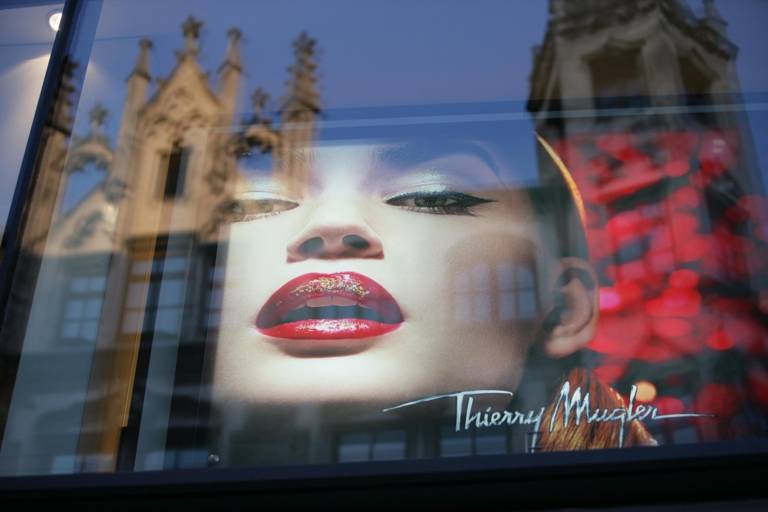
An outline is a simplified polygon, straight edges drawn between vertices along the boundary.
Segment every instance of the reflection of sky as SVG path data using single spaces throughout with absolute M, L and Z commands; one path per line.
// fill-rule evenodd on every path
M 126 91 L 125 80 L 136 58 L 138 39 L 148 36 L 155 44 L 150 57 L 153 76 L 167 76 L 175 62 L 174 51 L 183 47 L 180 24 L 190 14 L 204 21 L 199 59 L 204 71 L 211 71 L 212 82 L 225 51 L 227 29 L 236 25 L 245 33 L 242 48 L 245 75 L 240 97 L 240 111 L 248 110 L 248 96 L 255 86 L 261 85 L 275 98 L 283 95 L 288 66 L 293 61 L 291 41 L 304 29 L 318 41 L 319 85 L 323 109 L 341 112 L 345 118 L 356 115 L 354 109 L 365 109 L 365 116 L 372 114 L 367 108 L 400 105 L 437 105 L 428 114 L 466 115 L 456 111 L 456 104 L 483 103 L 484 107 L 519 119 L 528 93 L 532 46 L 541 43 L 546 26 L 548 1 L 487 0 L 472 2 L 452 0 L 365 2 L 357 0 L 293 0 L 235 0 L 214 3 L 204 0 L 139 0 L 128 2 L 104 1 L 76 121 L 76 133 L 86 133 L 88 124 L 87 112 L 98 100 L 108 108 L 107 131 L 114 141 Z M 721 0 L 715 4 L 729 23 L 728 35 L 741 48 L 737 62 L 742 86 L 748 92 L 768 91 L 768 73 L 762 53 L 768 40 L 764 26 L 768 16 L 768 0 Z M 521 166 L 533 166 L 533 137 L 516 135 L 513 139 Z M 753 129 L 757 148 L 767 146 L 766 129 Z M 0 161 L 11 162 L 8 148 L 0 151 Z M 700 1 L 688 0 L 698 14 L 701 10 Z M 761 152 L 762 168 L 766 169 L 766 154 Z M 752 123 L 766 124 L 752 115 Z M 527 125 L 524 117 L 514 125 Z
M 236 25 L 244 32 L 243 57 L 247 84 L 241 94 L 241 108 L 247 109 L 247 93 L 260 84 L 275 97 L 282 95 L 287 66 L 292 63 L 291 42 L 303 29 L 319 41 L 319 72 L 321 96 L 324 108 L 524 100 L 528 93 L 532 46 L 541 43 L 547 21 L 547 2 L 492 0 L 473 2 L 458 0 L 367 2 L 352 0 L 323 1 L 235 0 L 213 4 L 204 0 L 139 0 L 129 3 L 109 1 L 104 4 L 91 63 L 86 91 L 82 99 L 86 108 L 99 99 L 109 106 L 112 114 L 110 126 L 115 129 L 125 91 L 125 79 L 136 57 L 138 39 L 145 35 L 156 43 L 151 55 L 153 75 L 167 76 L 175 62 L 174 51 L 183 46 L 179 25 L 189 13 L 204 21 L 200 59 L 203 69 L 212 72 L 213 79 L 224 54 L 227 29 Z M 729 34 L 740 48 L 738 63 L 743 87 L 747 92 L 768 91 L 768 69 L 764 66 L 762 53 L 768 39 L 763 26 L 768 18 L 768 3 L 764 0 L 717 1 L 718 8 L 729 22 Z M 79 128 L 87 126 L 87 119 L 79 119 Z M 153 14 L 138 17 L 139 11 Z
M 105 2 L 81 103 L 86 112 L 98 99 L 111 111 L 107 129 L 115 138 L 127 76 L 137 54 L 137 40 L 144 35 L 154 41 L 150 64 L 154 75 L 167 76 L 175 63 L 174 51 L 183 47 L 179 25 L 188 14 L 204 20 L 199 60 L 204 71 L 212 71 L 212 81 L 225 52 L 227 29 L 237 25 L 243 32 L 242 56 L 245 74 L 239 105 L 242 112 L 248 111 L 248 96 L 255 86 L 263 86 L 274 100 L 283 94 L 288 67 L 293 61 L 292 42 L 303 29 L 318 41 L 318 84 L 326 124 L 336 129 L 325 129 L 321 136 L 347 138 L 375 119 L 377 134 L 389 137 L 425 131 L 453 136 L 463 130 L 507 141 L 517 163 L 532 180 L 536 172 L 533 140 L 523 104 L 528 95 L 533 46 L 541 43 L 546 28 L 548 2 L 435 0 L 423 1 L 362 2 L 355 0 L 233 1 L 213 5 L 203 0 L 168 0 L 161 2 L 142 0 L 133 3 Z M 768 72 L 762 64 L 762 41 L 768 42 L 759 20 L 768 19 L 768 2 L 761 0 L 743 0 L 716 3 L 730 24 L 729 33 L 740 49 L 739 62 L 742 86 L 748 91 L 768 91 Z M 87 116 L 79 115 L 76 128 L 81 132 L 87 129 Z M 153 16 L 136 19 L 135 12 L 153 12 Z M 689 1 L 697 15 L 702 12 L 699 2 Z M 428 121 L 436 116 L 450 120 L 441 124 Z M 488 121 L 495 116 L 505 118 L 506 123 Z
M 402 137 L 405 133 L 455 137 L 460 131 L 470 131 L 473 137 L 503 137 L 515 146 L 516 160 L 534 178 L 536 166 L 530 124 L 523 115 L 531 60 L 531 45 L 541 40 L 546 22 L 546 5 L 493 0 L 482 3 L 482 7 L 457 0 L 426 1 L 362 2 L 350 0 L 275 2 L 234 1 L 214 6 L 209 2 L 151 1 L 131 2 L 130 12 L 152 11 L 152 17 L 143 17 L 135 31 L 118 23 L 128 16 L 124 3 L 106 2 L 103 9 L 76 124 L 76 132 L 84 133 L 88 126 L 87 111 L 99 100 L 110 110 L 106 129 L 114 141 L 125 92 L 125 80 L 136 58 L 139 37 L 152 38 L 151 66 L 154 76 L 167 76 L 175 63 L 174 52 L 184 46 L 179 24 L 190 14 L 204 21 L 199 60 L 204 71 L 212 71 L 212 82 L 226 49 L 226 30 L 235 25 L 245 34 L 241 50 L 245 74 L 240 96 L 240 111 L 248 111 L 248 96 L 256 86 L 264 87 L 276 101 L 284 92 L 288 66 L 293 63 L 292 42 L 303 29 L 318 41 L 318 74 L 323 114 L 322 138 L 361 137 L 360 133 L 374 130 L 376 138 Z M 485 119 L 500 112 L 513 112 L 515 121 L 504 128 Z M 450 115 L 449 122 L 433 123 L 435 115 Z M 469 111 L 460 104 L 483 102 L 482 106 Z
M 151 55 L 152 75 L 166 77 L 175 64 L 174 52 L 184 46 L 179 25 L 190 14 L 204 21 L 199 60 L 204 71 L 211 71 L 212 82 L 225 51 L 227 29 L 237 25 L 245 34 L 241 50 L 245 74 L 239 102 L 240 110 L 247 113 L 249 93 L 257 86 L 264 87 L 276 101 L 284 92 L 287 68 L 293 61 L 292 42 L 303 29 L 318 41 L 318 69 L 319 87 L 326 126 L 320 136 L 326 138 L 356 137 L 355 132 L 374 130 L 378 138 L 427 133 L 455 137 L 469 131 L 472 136 L 505 140 L 519 169 L 518 175 L 531 182 L 537 176 L 534 143 L 523 103 L 528 96 L 533 44 L 541 44 L 546 27 L 548 2 L 435 0 L 423 1 L 361 2 L 357 0 L 231 1 L 213 6 L 209 1 L 139 0 L 128 7 L 122 2 L 104 2 L 81 105 L 83 114 L 98 100 L 109 108 L 108 133 L 116 135 L 125 88 L 125 79 L 137 55 L 137 39 L 148 36 L 155 43 Z M 768 90 L 768 76 L 759 53 L 766 38 L 756 20 L 768 20 L 768 1 L 742 0 L 717 3 L 724 17 L 730 21 L 730 34 L 740 47 L 741 81 L 746 90 Z M 79 115 L 76 129 L 82 133 L 87 129 L 87 116 Z M 135 13 L 145 11 L 154 15 L 136 20 Z M 449 122 L 433 123 L 436 115 Z M 690 2 L 698 14 L 701 10 L 696 2 Z M 506 122 L 492 121 L 493 117 L 503 117 Z M 364 129 L 375 119 L 376 127 Z
M 214 72 L 222 60 L 228 27 L 236 26 L 244 32 L 242 52 L 247 84 L 243 91 L 241 106 L 247 108 L 247 94 L 257 85 L 262 85 L 275 98 L 283 93 L 287 67 L 293 62 L 291 41 L 304 29 L 318 41 L 319 80 L 323 108 L 510 100 L 523 100 L 527 96 L 532 44 L 540 41 L 546 22 L 546 3 L 532 4 L 495 0 L 472 4 L 454 0 L 426 1 L 363 2 L 348 0 L 285 2 L 267 1 L 218 3 L 215 8 L 209 2 L 147 1 L 131 2 L 130 13 L 141 12 L 143 3 L 153 15 L 142 20 L 140 29 L 128 34 L 117 22 L 125 17 L 126 4 L 114 2 L 105 4 L 93 57 L 99 68 L 99 77 L 88 88 L 83 100 L 86 106 L 99 99 L 118 110 L 125 91 L 124 80 L 136 56 L 136 40 L 144 35 L 153 39 L 152 68 L 158 74 L 167 75 L 174 63 L 173 52 L 183 46 L 179 26 L 186 15 L 191 14 L 204 20 L 200 60 L 203 67 Z M 116 111 L 110 121 L 116 123 Z

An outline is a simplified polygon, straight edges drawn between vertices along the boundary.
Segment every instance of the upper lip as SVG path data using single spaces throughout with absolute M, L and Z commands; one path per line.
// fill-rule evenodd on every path
M 339 272 L 330 274 L 320 273 L 310 273 L 299 276 L 287 282 L 271 295 L 259 312 L 255 320 L 256 327 L 263 329 L 302 318 L 321 318 L 333 312 L 326 306 L 336 306 L 344 309 L 344 313 L 354 317 L 365 318 L 383 323 L 399 323 L 403 321 L 403 316 L 396 301 L 384 287 L 372 279 L 354 272 Z

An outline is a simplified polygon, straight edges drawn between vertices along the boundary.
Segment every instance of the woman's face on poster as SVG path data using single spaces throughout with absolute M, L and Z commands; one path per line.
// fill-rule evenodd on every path
M 515 389 L 520 380 L 527 353 L 551 299 L 546 292 L 552 260 L 542 246 L 528 195 L 481 145 L 437 143 L 380 144 L 336 142 L 316 145 L 292 156 L 295 167 L 243 173 L 234 197 L 234 212 L 222 254 L 224 273 L 222 309 L 216 352 L 214 391 L 218 400 L 254 403 L 349 402 L 368 401 L 390 403 L 465 389 Z

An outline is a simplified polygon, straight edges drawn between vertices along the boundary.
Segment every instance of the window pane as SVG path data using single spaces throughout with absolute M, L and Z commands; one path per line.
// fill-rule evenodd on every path
M 94 318 L 98 317 L 101 307 L 101 299 L 90 299 L 85 302 L 85 307 L 84 316 L 90 318 Z
M 356 462 L 369 460 L 372 438 L 371 434 L 365 433 L 359 434 L 346 434 L 342 436 L 338 449 L 338 458 L 339 462 Z
M 82 336 L 85 340 L 90 341 L 94 341 L 96 338 L 98 323 L 95 321 L 87 321 L 83 322 L 81 330 Z
M 77 318 L 81 318 L 84 313 L 84 301 L 80 300 L 72 300 L 68 301 L 66 305 L 65 318 L 70 319 Z
M 62 329 L 61 334 L 63 338 L 75 338 L 79 337 L 80 333 L 80 324 L 77 322 L 73 322 L 69 321 L 62 324 Z
M 104 290 L 106 284 L 106 280 L 104 276 L 98 276 L 90 279 L 89 286 L 89 290 L 93 292 L 98 292 Z
M 401 431 L 385 431 L 375 433 L 375 442 L 373 446 L 372 460 L 397 460 L 405 458 L 406 450 L 406 433 Z
M 7 241 L 14 274 L 1 277 L 11 301 L 0 316 L 0 354 L 9 371 L 0 372 L 0 475 L 344 463 L 458 457 L 640 447 L 663 452 L 684 443 L 702 452 L 766 437 L 768 362 L 768 201 L 765 188 L 768 74 L 764 70 L 768 3 L 749 0 L 642 3 L 625 0 L 513 2 L 503 0 L 392 2 L 338 0 L 293 2 L 103 0 L 83 3 L 76 31 L 34 161 L 34 187 L 22 208 L 21 238 Z M 16 8 L 0 8 L 0 82 L 6 97 L 3 164 L 14 182 L 42 67 L 51 37 L 22 24 Z M 626 422 L 603 411 L 636 412 Z M 578 423 L 563 408 L 584 408 Z M 27 11 L 46 31 L 44 16 Z
M 440 444 L 440 455 L 446 457 L 467 456 L 472 454 L 472 438 L 465 432 L 456 432 L 450 427 L 444 427 L 441 433 Z

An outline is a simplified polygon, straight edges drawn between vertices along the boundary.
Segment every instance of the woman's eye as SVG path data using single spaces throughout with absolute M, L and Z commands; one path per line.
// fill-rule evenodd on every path
M 493 200 L 482 198 L 459 192 L 447 191 L 441 191 L 439 192 L 415 192 L 403 194 L 397 196 L 386 200 L 386 204 L 401 207 L 413 211 L 437 214 L 472 215 L 472 208 L 481 204 L 493 202 Z
M 284 199 L 274 198 L 263 198 L 259 199 L 251 198 L 233 199 L 227 206 L 224 213 L 230 222 L 241 222 L 274 215 L 297 207 L 298 203 Z

